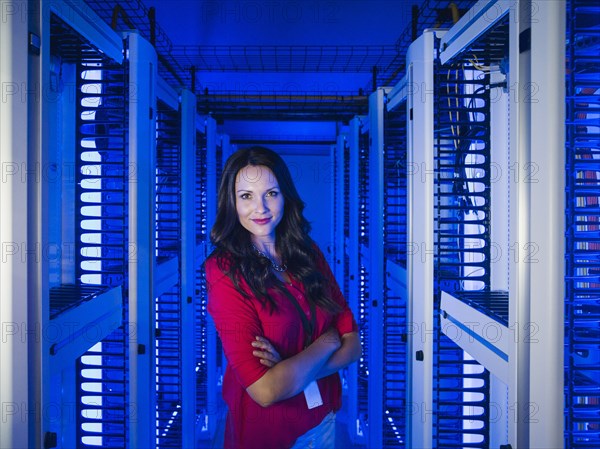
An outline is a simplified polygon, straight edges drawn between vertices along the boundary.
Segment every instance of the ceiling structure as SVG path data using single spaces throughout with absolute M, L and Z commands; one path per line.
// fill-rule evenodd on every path
M 345 123 L 356 115 L 367 113 L 368 96 L 377 86 L 394 86 L 404 74 L 404 60 L 408 44 L 426 28 L 451 25 L 474 1 L 466 0 L 450 3 L 437 0 L 415 0 L 419 5 L 407 0 L 171 0 L 85 0 L 114 30 L 136 29 L 155 46 L 159 57 L 159 74 L 173 86 L 182 86 L 193 91 L 197 96 L 199 113 L 212 114 L 220 124 L 230 121 L 331 122 Z

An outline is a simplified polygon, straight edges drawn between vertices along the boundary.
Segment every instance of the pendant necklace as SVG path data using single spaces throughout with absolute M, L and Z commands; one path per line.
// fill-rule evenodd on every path
M 284 264 L 279 265 L 272 260 L 268 255 L 261 251 L 253 244 L 252 246 L 256 253 L 260 256 L 266 258 L 270 262 L 273 269 L 278 272 L 284 272 L 287 270 L 287 266 L 288 265 Z

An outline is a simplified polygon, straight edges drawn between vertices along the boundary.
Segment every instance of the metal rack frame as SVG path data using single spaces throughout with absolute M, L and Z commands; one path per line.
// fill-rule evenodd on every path
M 43 261 L 48 271 L 48 304 L 42 299 L 42 308 L 49 307 L 49 321 L 42 320 L 42 329 L 61 329 L 61 337 L 55 341 L 44 341 L 50 354 L 45 365 L 43 355 L 41 377 L 52 386 L 46 394 L 50 402 L 39 401 L 45 407 L 52 403 L 61 408 L 60 420 L 42 419 L 41 430 L 45 447 L 55 442 L 61 447 L 83 445 L 98 439 L 99 428 L 107 433 L 102 443 L 107 447 L 122 447 L 127 437 L 128 390 L 127 385 L 127 336 L 124 324 L 127 319 L 127 294 L 126 271 L 128 253 L 127 205 L 127 155 L 125 149 L 127 122 L 126 113 L 127 69 L 122 56 L 120 37 L 101 24 L 90 25 L 86 20 L 92 12 L 83 5 L 66 1 L 51 4 L 42 24 L 42 61 L 44 90 L 56 93 L 56 98 L 45 97 L 42 110 L 51 117 L 52 126 L 47 124 L 43 144 L 45 161 L 60 171 L 54 185 L 43 183 L 41 189 L 48 189 L 40 208 L 54 210 L 49 216 L 46 244 L 55 244 L 62 249 L 72 241 L 71 252 L 60 254 L 57 259 Z
M 552 26 L 560 31 L 565 7 L 558 2 L 539 4 L 522 2 L 511 8 L 504 8 L 493 25 L 483 19 L 483 28 L 478 26 L 482 13 L 491 3 L 482 1 L 452 29 L 441 37 L 440 60 L 435 81 L 430 68 L 418 77 L 422 93 L 434 93 L 435 101 L 423 101 L 436 106 L 437 148 L 445 151 L 461 144 L 451 129 L 461 129 L 461 139 L 468 138 L 470 147 L 485 149 L 485 131 L 473 134 L 444 119 L 443 113 L 453 115 L 451 109 L 440 110 L 446 97 L 454 95 L 461 101 L 484 92 L 470 86 L 482 82 L 473 77 L 454 77 L 451 81 L 464 87 L 444 89 L 451 66 L 462 53 L 472 68 L 484 71 L 508 70 L 509 78 L 505 83 L 500 76 L 484 82 L 491 88 L 519 86 L 510 92 L 515 101 L 506 104 L 506 110 L 481 108 L 491 100 L 480 97 L 469 108 L 475 107 L 467 121 L 475 123 L 488 121 L 491 113 L 511 117 L 508 138 L 501 136 L 508 148 L 504 156 L 508 164 L 518 163 L 518 181 L 508 186 L 510 213 L 505 225 L 510 232 L 505 242 L 514 242 L 525 251 L 534 247 L 545 257 L 535 257 L 529 252 L 523 260 L 505 259 L 508 269 L 491 270 L 489 253 L 468 248 L 463 244 L 473 233 L 447 212 L 456 208 L 461 214 L 476 205 L 484 206 L 492 200 L 477 184 L 490 183 L 489 148 L 486 157 L 437 157 L 438 167 L 446 162 L 450 176 L 444 176 L 437 192 L 437 209 L 446 224 L 441 230 L 450 238 L 431 253 L 440 262 L 436 272 L 436 291 L 458 292 L 444 298 L 441 307 L 453 311 L 442 315 L 442 323 L 450 316 L 460 324 L 473 317 L 479 322 L 503 326 L 502 354 L 508 365 L 495 373 L 506 381 L 506 390 L 480 366 L 463 352 L 464 341 L 458 346 L 441 333 L 445 329 L 435 320 L 434 371 L 436 389 L 434 400 L 433 442 L 419 441 L 419 445 L 443 447 L 465 446 L 482 447 L 492 444 L 512 444 L 518 446 L 549 446 L 561 441 L 563 408 L 557 393 L 563 379 L 557 366 L 562 366 L 562 354 L 556 351 L 562 337 L 562 256 L 561 220 L 557 215 L 556 199 L 562 186 L 558 148 L 562 141 L 561 73 L 564 69 L 561 64 L 562 36 L 545 42 L 542 37 Z M 476 297 L 466 297 L 461 291 L 472 278 L 464 269 L 456 270 L 467 253 L 477 253 L 482 269 L 476 287 L 484 291 Z M 503 415 L 513 411 L 517 419 L 505 419 L 506 429 L 495 427 L 492 433 L 486 410 L 491 397 L 509 397 Z M 414 122 L 421 127 L 411 135 L 424 136 L 418 149 L 434 147 L 425 140 L 434 133 L 423 129 L 434 114 L 431 110 L 422 116 L 420 103 L 411 103 Z M 477 216 L 478 233 L 488 243 L 477 247 L 482 249 L 490 245 L 489 211 Z M 471 163 L 484 172 L 481 181 L 473 182 L 456 168 Z M 495 285 L 507 286 L 509 296 L 489 293 L 493 276 Z M 442 171 L 432 172 L 433 154 L 429 156 L 420 172 L 442 175 Z M 534 99 L 535 86 L 560 94 Z M 425 194 L 424 205 L 434 197 L 425 180 L 418 189 Z M 532 181 L 532 163 L 539 164 L 545 175 Z M 464 419 L 480 420 L 479 430 L 465 424 Z M 415 389 L 413 384 L 412 393 L 427 396 L 429 387 Z M 518 331 L 518 337 L 506 345 L 511 331 Z M 552 58 L 544 58 L 544 48 L 552 48 Z M 409 82 L 417 66 L 408 64 Z M 458 51 L 451 46 L 461 40 L 465 47 Z M 476 331 L 470 337 L 488 344 Z M 425 272 L 416 277 L 422 282 L 430 279 Z M 463 379 L 479 379 L 470 387 Z M 426 211 L 418 215 L 426 224 Z M 540 16 L 531 21 L 534 9 Z M 499 190 L 494 188 L 493 197 L 498 198 Z M 422 360 L 426 361 L 428 352 L 424 351 Z M 535 381 L 544 376 L 546 383 Z M 439 311 L 439 297 L 434 306 Z M 425 67 L 434 67 L 432 60 Z M 471 200 L 478 196 L 483 202 Z M 546 133 L 549 124 L 552 132 Z

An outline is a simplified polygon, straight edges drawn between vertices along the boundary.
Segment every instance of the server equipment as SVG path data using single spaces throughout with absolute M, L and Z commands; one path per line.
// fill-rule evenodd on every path
M 565 330 L 564 336 L 565 447 L 576 448 L 588 448 L 600 445 L 599 408 L 599 337 L 598 266 L 596 255 L 598 231 L 598 199 L 600 195 L 596 162 L 600 148 L 600 133 L 598 107 L 600 96 L 600 81 L 598 47 L 600 32 L 600 8 L 588 2 L 573 0 L 567 2 L 566 67 L 565 191 Z

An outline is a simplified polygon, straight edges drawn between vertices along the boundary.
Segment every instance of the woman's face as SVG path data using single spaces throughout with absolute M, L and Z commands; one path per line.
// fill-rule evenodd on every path
M 280 191 L 277 179 L 271 170 L 265 166 L 254 166 L 248 165 L 237 173 L 235 186 L 236 208 L 240 224 L 251 233 L 253 242 L 271 243 L 275 241 L 275 229 L 282 219 L 284 211 L 284 198 Z

